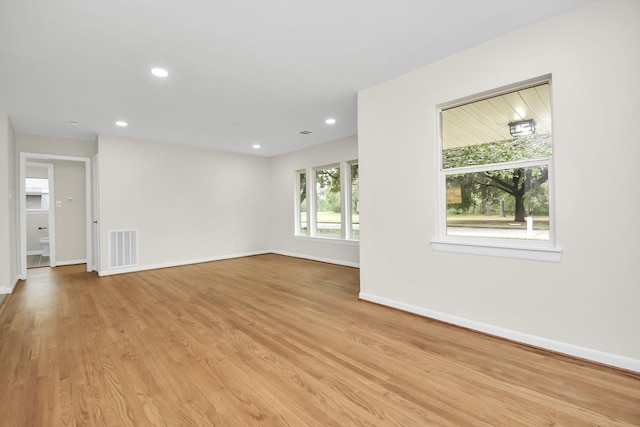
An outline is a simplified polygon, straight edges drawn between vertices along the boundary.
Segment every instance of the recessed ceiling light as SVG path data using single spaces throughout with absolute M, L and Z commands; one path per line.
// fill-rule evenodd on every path
M 156 76 L 159 77 L 167 77 L 169 73 L 168 72 L 167 70 L 163 68 L 156 67 L 151 69 L 151 73 Z
M 120 127 L 127 127 L 128 125 L 129 124 L 125 121 L 116 121 L 115 124 Z
M 333 118 L 329 118 L 325 120 L 325 123 L 331 125 L 336 123 L 336 120 Z
M 254 144 L 251 146 L 255 149 L 257 149 L 261 148 L 261 145 L 260 144 Z

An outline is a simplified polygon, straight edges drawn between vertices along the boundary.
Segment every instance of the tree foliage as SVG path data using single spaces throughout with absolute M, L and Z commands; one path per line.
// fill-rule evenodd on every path
M 545 134 L 541 135 L 531 135 L 502 141 L 451 148 L 443 150 L 443 166 L 445 169 L 479 165 L 502 163 L 551 157 L 552 151 L 550 134 Z
M 334 168 L 329 168 L 319 169 L 315 171 L 316 184 L 318 189 L 329 195 L 340 194 L 340 169 L 336 167 Z M 306 173 L 302 173 L 299 175 L 300 201 L 301 205 L 306 200 L 307 196 L 307 186 Z M 332 205 L 336 204 L 335 200 L 332 200 Z M 339 200 L 338 203 L 338 211 L 339 209 Z
M 536 196 L 540 197 L 540 188 L 548 179 L 548 169 L 545 165 L 534 167 L 520 167 L 451 175 L 447 177 L 447 186 L 460 186 L 463 201 L 455 206 L 466 211 L 479 200 L 489 204 L 500 198 L 505 193 L 514 197 L 514 221 L 524 221 L 526 212 L 525 207 L 525 198 L 529 197 L 533 202 Z M 447 169 L 483 165 L 492 165 L 509 162 L 546 158 L 551 156 L 552 151 L 550 134 L 527 136 L 503 141 L 452 148 L 443 150 L 443 167 Z
M 340 178 L 340 169 L 336 167 L 334 168 L 330 168 L 320 169 L 316 171 L 316 183 L 318 184 L 319 188 L 323 190 L 328 189 L 329 192 L 335 193 L 339 193 L 341 189 Z M 301 173 L 299 186 L 300 188 L 300 202 L 303 203 L 307 196 L 306 173 Z M 351 173 L 352 181 L 357 182 L 358 178 L 358 163 L 351 164 Z
M 306 173 L 300 173 L 299 176 L 299 185 L 300 197 L 299 199 L 301 204 L 305 201 L 307 196 L 307 192 Z

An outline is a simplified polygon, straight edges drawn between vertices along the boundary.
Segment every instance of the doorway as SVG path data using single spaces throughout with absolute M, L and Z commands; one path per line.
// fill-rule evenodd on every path
M 55 197 L 54 192 L 55 185 L 54 180 L 54 168 L 52 163 L 28 162 L 26 166 L 25 189 L 26 219 L 25 219 L 27 239 L 27 268 L 47 267 L 55 263 L 55 214 L 53 202 Z M 50 251 L 53 246 L 54 252 Z
M 88 272 L 94 270 L 92 223 L 92 190 L 91 159 L 87 158 L 33 153 L 20 153 L 20 264 L 20 278 L 25 280 L 27 276 L 29 246 L 34 251 L 33 247 L 28 244 L 28 231 L 26 178 L 28 174 L 28 165 L 35 164 L 39 165 L 50 164 L 52 172 L 49 178 L 49 193 L 48 202 L 50 206 L 47 227 L 49 242 L 49 259 L 51 268 L 61 265 L 86 263 Z M 69 170 L 74 170 L 75 175 L 69 179 Z M 46 251 L 42 245 L 40 251 Z

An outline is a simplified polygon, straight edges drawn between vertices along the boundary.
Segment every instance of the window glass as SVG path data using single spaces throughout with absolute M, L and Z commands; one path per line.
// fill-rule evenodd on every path
M 550 188 L 549 179 L 552 151 L 550 87 L 547 82 L 442 110 L 442 169 L 444 188 L 446 236 L 487 237 L 513 239 L 550 240 Z
M 299 171 L 297 175 L 298 175 L 297 187 L 299 207 L 298 205 L 298 225 L 297 234 L 304 235 L 308 235 L 308 212 L 307 205 L 308 207 L 307 190 L 307 174 L 303 171 Z
M 514 168 L 450 175 L 446 176 L 447 196 L 447 208 L 446 223 L 448 235 L 549 240 L 549 211 L 548 166 L 544 166 Z
M 49 187 L 47 178 L 25 178 L 26 210 L 48 210 L 49 206 Z
M 358 163 L 351 163 L 351 197 L 350 201 L 351 207 L 351 239 L 359 239 L 360 234 L 359 233 L 360 228 L 359 213 L 359 186 Z
M 41 194 L 27 194 L 26 197 L 26 209 L 29 210 L 39 210 L 43 209 L 42 204 L 43 198 Z
M 340 238 L 342 234 L 341 202 L 340 181 L 340 168 L 336 166 L 335 167 L 321 168 L 315 170 L 316 192 L 316 226 L 315 235 L 319 236 Z

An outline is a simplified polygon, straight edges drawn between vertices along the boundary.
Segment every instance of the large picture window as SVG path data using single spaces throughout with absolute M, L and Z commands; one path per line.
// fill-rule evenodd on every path
M 441 240 L 491 246 L 511 245 L 550 246 L 553 241 L 552 157 L 553 153 L 550 80 L 543 80 L 508 91 L 442 108 L 440 112 L 441 126 Z
M 337 239 L 344 240 L 359 240 L 359 190 L 358 167 L 357 160 L 330 165 L 305 169 L 296 171 L 295 235 L 304 237 Z

